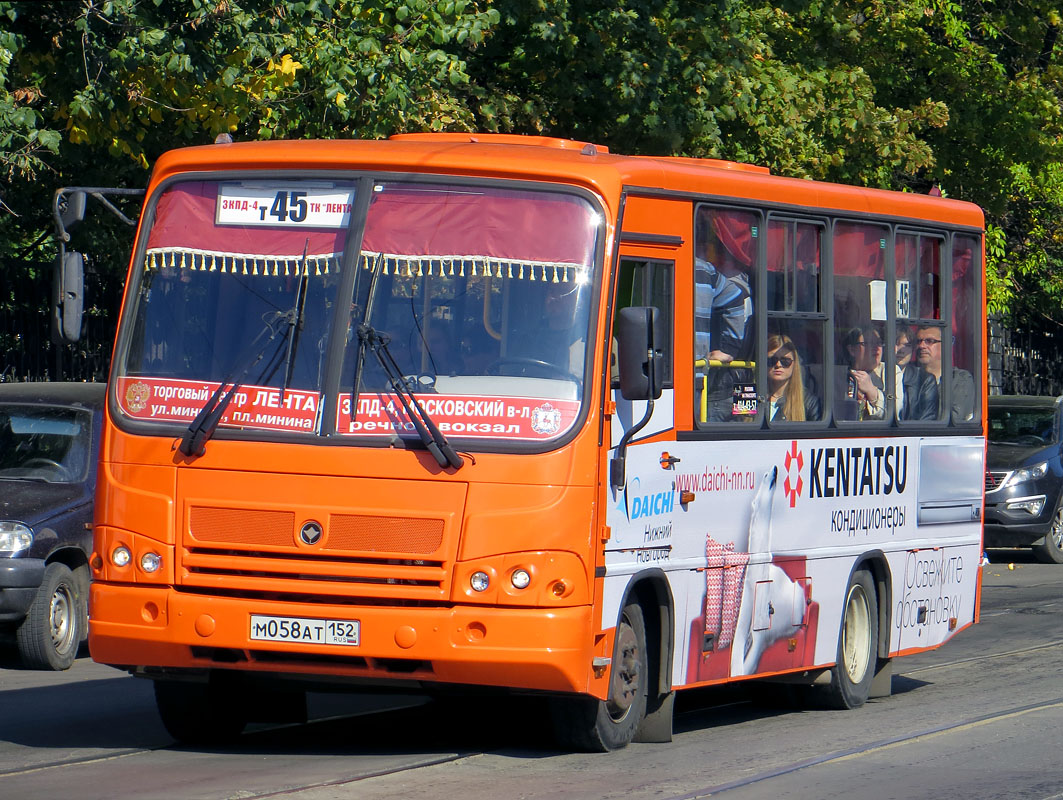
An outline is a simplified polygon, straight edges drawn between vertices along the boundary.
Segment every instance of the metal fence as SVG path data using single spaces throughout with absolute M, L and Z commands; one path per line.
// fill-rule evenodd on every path
M 78 381 L 106 381 L 122 291 L 123 278 L 99 274 L 87 263 L 84 285 L 85 307 L 81 341 L 75 344 L 57 344 L 52 341 L 50 324 L 51 264 L 24 263 L 3 265 L 5 303 L 0 301 L 0 382 L 61 380 Z
M 1005 326 L 1000 319 L 989 319 L 989 389 L 991 394 L 1013 394 L 1055 396 L 1063 394 L 1063 328 L 1051 322 Z

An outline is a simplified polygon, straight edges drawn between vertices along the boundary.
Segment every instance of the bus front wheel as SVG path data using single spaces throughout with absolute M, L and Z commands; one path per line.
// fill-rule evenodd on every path
M 240 699 L 240 692 L 224 691 L 217 684 L 163 680 L 155 680 L 154 689 L 156 704 L 162 722 L 167 731 L 179 744 L 216 745 L 233 740 L 243 731 L 247 723 L 246 710 Z
M 832 677 L 825 701 L 829 707 L 840 709 L 852 709 L 862 706 L 868 699 L 876 665 L 878 630 L 878 611 L 874 584 L 871 574 L 866 570 L 858 570 L 853 574 L 846 592 L 837 653 L 837 662 L 832 671 Z
M 633 740 L 646 712 L 648 692 L 647 681 L 649 674 L 645 626 L 641 607 L 636 603 L 629 603 L 624 607 L 616 630 L 608 697 L 604 701 L 593 698 L 556 698 L 551 705 L 555 736 L 561 745 L 594 752 L 605 752 L 623 748 Z

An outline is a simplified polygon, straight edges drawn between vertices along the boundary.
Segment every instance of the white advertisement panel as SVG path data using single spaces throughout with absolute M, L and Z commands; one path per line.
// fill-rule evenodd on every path
M 652 568 L 667 573 L 676 607 L 674 683 L 679 685 L 830 664 L 836 660 L 843 600 L 852 572 L 861 560 L 873 559 L 886 575 L 890 653 L 936 646 L 973 621 L 980 548 L 984 441 L 979 437 L 921 438 L 880 438 L 673 442 L 635 445 L 628 449 L 625 486 L 611 491 L 607 516 L 611 536 L 606 546 L 606 598 L 602 626 L 614 625 L 625 588 L 634 575 Z

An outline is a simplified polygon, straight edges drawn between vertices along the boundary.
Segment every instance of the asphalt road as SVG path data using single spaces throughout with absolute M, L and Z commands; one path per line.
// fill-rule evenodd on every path
M 81 657 L 67 674 L 19 670 L 11 650 L 0 647 L 0 798 L 194 799 L 283 797 L 310 800 L 410 797 L 547 798 L 920 798 L 1063 798 L 1063 632 L 1063 568 L 1038 564 L 1022 551 L 994 551 L 983 575 L 982 622 L 941 649 L 894 661 L 893 695 L 847 713 L 765 704 L 753 685 L 687 692 L 677 700 L 676 735 L 672 744 L 638 744 L 608 755 L 559 753 L 550 743 L 542 703 L 528 699 L 505 703 L 474 698 L 441 706 L 416 697 L 311 697 L 314 723 L 252 730 L 226 750 L 175 747 L 155 716 L 151 685 Z

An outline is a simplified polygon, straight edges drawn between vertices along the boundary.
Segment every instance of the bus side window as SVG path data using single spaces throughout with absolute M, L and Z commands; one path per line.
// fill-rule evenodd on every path
M 938 420 L 942 418 L 942 405 L 945 400 L 946 382 L 941 379 L 944 366 L 943 355 L 951 345 L 950 327 L 942 320 L 941 287 L 943 241 L 940 235 L 909 231 L 897 231 L 895 247 L 895 262 L 897 285 L 897 323 L 898 339 L 903 331 L 909 335 L 911 355 L 898 376 L 898 417 L 902 422 Z
M 623 257 L 620 262 L 614 320 L 614 329 L 621 308 L 637 306 L 652 306 L 657 308 L 660 314 L 661 330 L 665 338 L 662 348 L 664 355 L 663 362 L 665 370 L 663 385 L 667 388 L 671 388 L 673 378 L 672 369 L 673 355 L 672 340 L 674 324 L 674 262 L 658 260 Z M 617 344 L 615 336 L 612 341 L 610 359 L 612 388 L 619 388 L 617 353 Z
M 695 418 L 698 425 L 730 421 L 754 421 L 758 412 L 757 389 L 755 381 L 756 326 L 753 314 L 754 276 L 761 217 L 758 212 L 700 205 L 695 214 L 694 323 Z
M 826 377 L 824 366 L 826 316 L 822 306 L 822 261 L 824 224 L 818 220 L 784 219 L 771 215 L 768 222 L 767 256 L 766 263 L 768 334 L 765 348 L 767 383 L 761 393 L 765 400 L 765 415 L 770 425 L 792 422 L 816 422 L 824 419 Z
M 980 277 L 983 272 L 980 245 L 976 236 L 958 235 L 953 239 L 952 260 L 952 329 L 953 335 L 952 356 L 953 378 L 951 389 L 951 412 L 953 424 L 980 419 L 981 392 L 977 388 L 973 376 L 979 374 L 981 361 L 981 333 L 982 315 L 976 312 L 980 305 Z
M 893 343 L 886 343 L 887 319 L 891 315 L 887 307 L 886 260 L 889 230 L 884 226 L 858 222 L 838 221 L 833 228 L 835 367 L 831 387 L 834 419 L 851 421 L 888 421 L 892 406 L 888 402 L 889 371 L 894 363 Z M 894 379 L 900 381 L 899 372 Z

